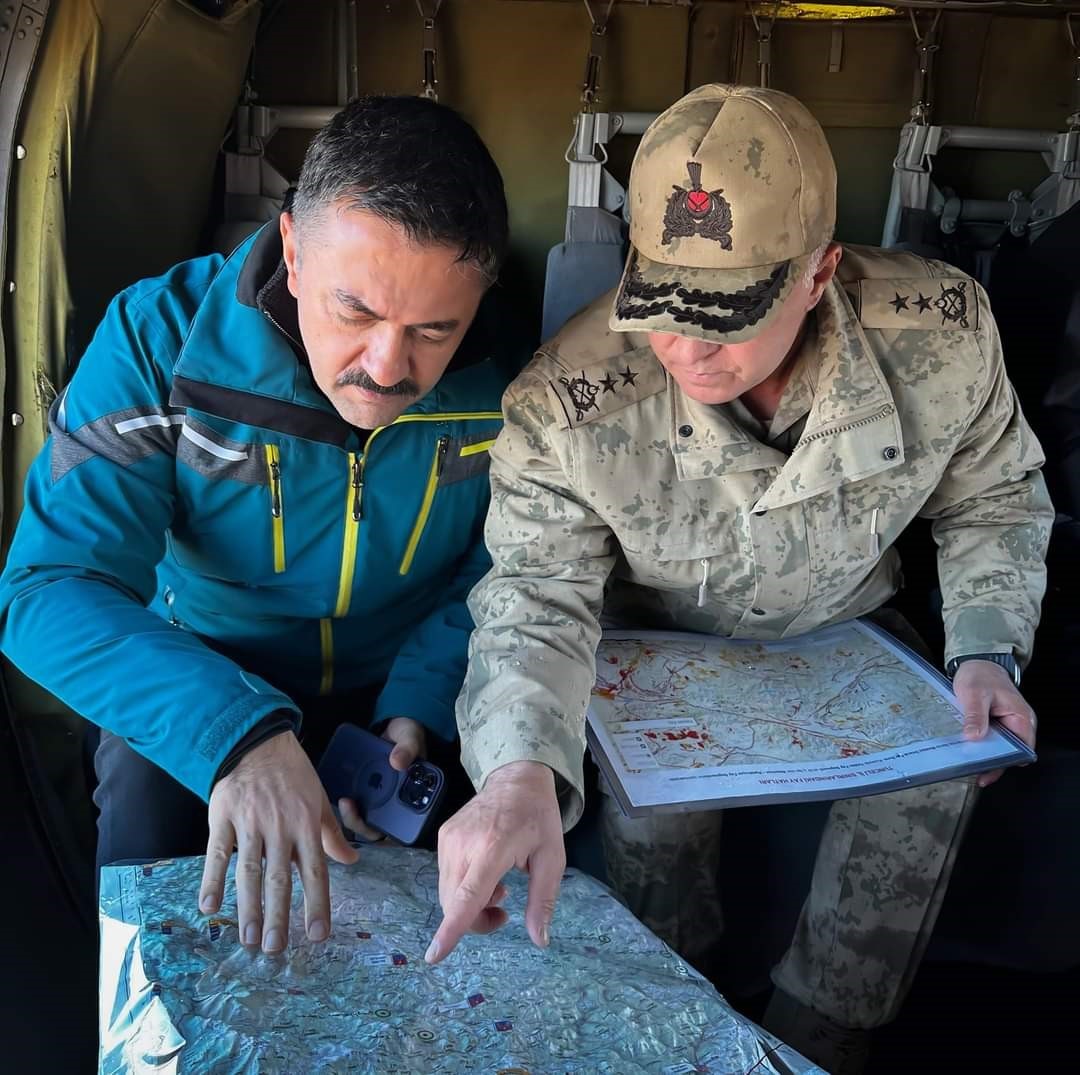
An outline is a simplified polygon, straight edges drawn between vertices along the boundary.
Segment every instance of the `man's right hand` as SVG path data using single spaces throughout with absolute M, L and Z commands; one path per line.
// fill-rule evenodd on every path
M 534 944 L 547 947 L 548 932 L 566 862 L 560 812 L 552 769 L 538 762 L 515 762 L 502 767 L 489 776 L 482 790 L 440 829 L 438 841 L 439 893 L 444 918 L 424 958 L 431 964 L 446 958 L 466 932 L 487 933 L 502 926 L 508 917 L 499 905 L 507 893 L 500 880 L 514 865 L 530 875 L 525 923 Z
M 355 863 L 359 853 L 347 842 L 335 818 L 318 776 L 292 731 L 275 736 L 251 750 L 214 787 L 209 800 L 209 841 L 199 900 L 200 911 L 207 915 L 221 908 L 226 871 L 234 846 L 238 853 L 235 873 L 239 932 L 242 943 L 271 953 L 283 950 L 287 942 L 292 889 L 292 864 L 296 862 L 304 890 L 307 937 L 313 942 L 327 939 L 330 928 L 329 876 L 324 853 L 342 863 Z

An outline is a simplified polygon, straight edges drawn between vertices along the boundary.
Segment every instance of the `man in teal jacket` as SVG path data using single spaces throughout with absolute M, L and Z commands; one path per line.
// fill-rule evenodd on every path
M 489 564 L 481 536 L 488 495 L 487 449 L 499 430 L 502 377 L 464 338 L 507 248 L 507 217 L 501 177 L 475 131 L 451 110 L 421 99 L 382 97 L 353 102 L 313 139 L 291 208 L 228 256 L 201 257 L 128 289 L 113 301 L 73 379 L 50 413 L 51 437 L 30 471 L 24 509 L 0 586 L 0 644 L 13 663 L 103 730 L 98 752 L 99 862 L 184 853 L 179 829 L 193 818 L 210 834 L 200 908 L 214 912 L 221 904 L 226 866 L 235 848 L 240 937 L 271 952 L 285 947 L 293 861 L 305 888 L 308 937 L 325 939 L 330 923 L 326 853 L 342 862 L 354 860 L 299 737 L 302 711 L 317 712 L 334 698 L 337 718 L 363 719 L 362 699 L 374 699 L 372 719 L 396 745 L 391 763 L 403 770 L 425 747 L 426 734 L 451 742 L 471 623 L 464 597 Z

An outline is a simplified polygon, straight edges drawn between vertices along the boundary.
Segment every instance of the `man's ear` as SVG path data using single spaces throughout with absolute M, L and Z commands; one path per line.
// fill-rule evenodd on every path
M 295 221 L 291 213 L 286 211 L 281 213 L 279 217 L 279 225 L 282 241 L 283 258 L 287 273 L 287 286 L 294 299 L 299 297 L 298 275 L 300 262 L 299 239 Z
M 814 277 L 808 304 L 809 309 L 816 307 L 826 287 L 835 275 L 842 256 L 842 248 L 840 244 L 834 241 L 829 243 Z

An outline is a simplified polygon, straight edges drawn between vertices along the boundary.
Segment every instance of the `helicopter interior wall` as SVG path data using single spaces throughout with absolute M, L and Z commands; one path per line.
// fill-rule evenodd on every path
M 27 417 L 17 446 L 5 421 L 5 506 L 13 519 L 25 465 L 41 441 L 47 399 L 35 374 L 42 361 L 50 362 L 48 382 L 56 389 L 70 366 L 66 340 L 74 310 L 83 326 L 95 323 L 113 291 L 200 250 L 221 204 L 210 197 L 213 161 L 243 78 L 257 0 L 237 0 L 231 17 L 248 19 L 229 41 L 179 0 L 98 0 L 55 5 L 62 20 L 92 14 L 112 36 L 107 46 L 69 21 L 66 59 L 50 54 L 24 112 L 50 154 L 37 180 L 15 189 L 17 293 L 9 299 L 5 343 L 17 345 L 8 361 L 8 403 Z M 546 252 L 563 238 L 568 178 L 564 154 L 577 110 L 589 26 L 580 0 L 445 0 L 438 21 L 439 97 L 475 123 L 503 170 L 511 206 L 514 246 L 503 287 L 526 339 L 537 336 Z M 801 96 L 824 124 L 841 176 L 839 238 L 873 244 L 880 236 L 900 126 L 908 119 L 915 58 L 911 23 L 901 17 L 843 23 L 840 69 L 829 71 L 832 24 L 779 22 L 772 38 L 772 84 Z M 1059 17 L 948 10 L 942 17 L 942 47 L 936 58 L 935 121 L 1061 130 L 1068 111 L 1072 55 Z M 744 6 L 727 0 L 616 5 L 601 80 L 601 108 L 658 112 L 691 87 L 713 80 L 757 81 L 757 40 Z M 339 99 L 336 0 L 265 2 L 250 76 L 260 104 L 333 106 Z M 419 92 L 421 27 L 413 0 L 358 3 L 358 87 L 361 92 Z M 972 197 L 1001 197 L 1014 188 L 1030 190 L 1046 171 L 1034 155 L 951 151 L 942 154 L 937 175 Z M 55 865 L 65 809 L 85 799 L 71 727 L 61 720 L 32 728 L 46 785 L 64 799 L 50 823 L 53 847 L 37 840 L 33 853 Z M 3 905 L 4 921 L 90 933 L 65 910 L 66 893 L 30 909 L 17 891 Z M 1074 814 L 1074 798 L 1054 798 L 1076 766 L 1032 768 L 999 803 L 1004 821 L 1023 784 L 1060 771 L 1062 780 L 1046 784 L 1038 803 L 1060 819 Z M 212 93 L 184 59 L 177 34 L 155 18 L 202 29 L 220 51 L 203 48 L 201 72 L 216 66 L 226 75 Z M 270 142 L 268 155 L 284 174 L 294 176 L 311 132 L 285 129 Z M 6 670 L 19 723 L 28 726 L 56 708 Z M 102 76 L 81 113 L 66 106 L 90 47 Z M 9 1007 L 10 1025 L 39 1025 L 38 1041 L 63 1047 L 28 1003 Z M 612 143 L 611 170 L 625 181 L 635 140 L 625 137 Z M 10 808 L 36 816 L 53 809 L 49 795 L 27 790 Z M 1073 958 L 1065 945 L 1009 953 L 1017 959 Z M 1010 912 L 1030 904 L 1030 890 L 1002 893 Z M 90 203 L 87 175 L 96 175 L 109 196 Z M 168 215 L 170 244 L 159 244 L 152 225 Z M 70 1000 L 63 979 L 49 982 L 61 1010 Z M 47 260 L 33 258 L 30 244 L 46 240 Z M 1009 943 L 1011 914 L 1002 916 L 1000 944 Z M 85 837 L 93 820 L 82 814 L 74 831 Z M 957 898 L 976 899 L 983 889 L 973 883 Z M 1021 851 L 1028 834 L 1018 829 L 1009 836 Z M 44 197 L 56 198 L 54 210 L 41 214 Z M 977 958 L 977 934 L 964 957 Z M 1017 873 L 1031 888 L 1043 879 Z M 747 850 L 761 835 L 748 828 Z M 81 124 L 95 115 L 91 138 Z M 71 123 L 61 138 L 57 116 Z M 968 923 L 959 904 L 954 924 Z M 133 108 L 140 95 L 153 107 Z
M 459 109 L 480 130 L 505 175 L 511 208 L 515 254 L 505 284 L 527 316 L 536 317 L 542 292 L 546 252 L 563 238 L 568 170 L 563 159 L 577 111 L 589 26 L 582 3 L 565 0 L 447 0 L 437 16 L 439 99 Z M 900 127 L 909 117 L 915 61 L 915 38 L 906 12 L 892 18 L 833 22 L 777 20 L 771 38 L 771 84 L 802 98 L 824 126 L 837 161 L 839 177 L 839 238 L 872 244 L 880 240 Z M 1072 55 L 1062 19 L 986 12 L 946 11 L 941 20 L 941 47 L 935 58 L 934 122 L 1060 129 L 1069 110 Z M 757 37 L 744 5 L 726 0 L 708 0 L 690 5 L 619 3 L 610 18 L 607 55 L 600 68 L 600 109 L 658 112 L 694 86 L 711 81 L 757 82 Z M 262 104 L 329 104 L 337 101 L 335 0 L 285 0 L 261 30 L 252 74 Z M 412 0 L 360 5 L 358 25 L 358 86 L 361 92 L 418 92 L 421 84 L 421 25 Z M 1047 172 L 1035 154 L 945 152 L 938 167 L 946 178 L 970 197 L 1003 197 L 1011 188 L 1030 190 Z M 284 173 L 293 176 L 311 133 L 283 130 L 271 142 L 267 153 Z M 610 171 L 625 182 L 636 140 L 627 136 L 610 142 Z M 834 28 L 843 34 L 839 70 L 829 70 Z M 317 62 L 297 63 L 297 56 L 314 57 Z

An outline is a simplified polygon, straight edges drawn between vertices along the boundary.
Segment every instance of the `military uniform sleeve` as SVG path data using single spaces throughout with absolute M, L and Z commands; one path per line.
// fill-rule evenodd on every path
M 576 823 L 583 809 L 584 716 L 593 683 L 604 585 L 614 563 L 613 538 L 608 526 L 584 501 L 575 486 L 571 438 L 557 423 L 541 361 L 535 360 L 503 397 L 504 427 L 491 452 L 492 499 L 485 532 L 493 566 L 469 596 L 475 627 L 470 643 L 470 661 L 457 709 L 463 762 L 477 789 L 496 768 L 517 761 L 539 761 L 553 769 L 559 783 L 564 830 Z
M 1007 378 L 997 329 L 991 317 L 986 317 L 976 333 L 986 376 L 970 390 L 975 394 L 972 419 L 940 482 L 921 514 L 933 520 L 932 528 L 937 547 L 946 641 L 946 661 L 963 654 L 994 652 L 1012 653 L 1023 666 L 1029 660 L 1046 580 L 1044 560 L 1054 513 L 1040 469 L 1045 460 L 1040 445 L 1023 415 L 1015 391 Z M 980 288 L 980 302 L 987 311 L 989 304 Z
M 141 300 L 133 290 L 115 299 L 69 386 L 50 414 L 51 435 L 28 473 L 25 503 L 0 584 L 0 647 L 21 670 L 87 719 L 113 732 L 196 794 L 208 798 L 215 777 L 236 744 L 271 713 L 299 725 L 299 713 L 289 698 L 147 608 L 156 588 L 155 568 L 163 555 L 176 504 L 174 442 L 170 433 L 179 417 L 168 404 L 168 378 L 178 335 L 160 328 L 168 320 L 154 305 L 161 292 Z

